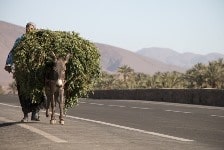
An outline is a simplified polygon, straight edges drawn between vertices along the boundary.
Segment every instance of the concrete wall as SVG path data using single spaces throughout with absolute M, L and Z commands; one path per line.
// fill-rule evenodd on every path
M 94 94 L 89 95 L 90 98 L 97 99 L 117 99 L 138 100 L 157 101 L 164 102 L 172 102 L 176 103 L 195 104 L 204 105 L 215 106 L 219 106 L 224 107 L 224 90 L 212 89 L 132 89 L 128 90 L 98 90 L 94 91 Z

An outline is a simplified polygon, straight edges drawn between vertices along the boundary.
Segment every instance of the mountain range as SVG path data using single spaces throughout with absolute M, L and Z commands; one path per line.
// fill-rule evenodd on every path
M 188 69 L 200 62 L 200 63 L 207 64 L 208 62 L 216 60 L 220 58 L 224 58 L 224 55 L 219 53 L 210 53 L 205 55 L 190 53 L 179 53 L 171 49 L 167 48 L 164 48 L 152 47 L 150 48 L 144 48 L 140 50 L 137 51 L 137 53 L 148 58 L 150 58 L 155 59 L 167 64 L 174 65 Z
M 135 72 L 141 72 L 149 74 L 153 74 L 156 72 L 161 71 L 159 72 L 172 71 L 176 71 L 183 72 L 186 70 L 182 68 L 177 66 L 166 64 L 160 61 L 154 59 L 148 58 L 138 54 L 124 49 L 109 45 L 99 43 L 95 43 L 96 47 L 98 47 L 99 50 L 101 55 L 101 65 L 103 70 L 108 72 L 112 72 L 112 73 L 117 71 L 118 67 L 120 67 L 124 65 L 127 65 L 133 69 L 134 69 Z
M 151 47 L 153 48 L 145 48 L 140 50 L 136 52 L 132 52 L 128 50 L 113 46 L 101 43 L 94 43 L 99 50 L 101 57 L 101 64 L 102 70 L 111 73 L 115 73 L 120 66 L 126 65 L 130 66 L 136 72 L 140 72 L 149 74 L 153 74 L 158 71 L 162 72 L 169 71 L 173 71 L 184 72 L 193 65 L 199 62 L 206 63 L 214 59 L 219 58 L 224 58 L 224 55 L 216 53 L 205 55 L 201 55 L 190 53 L 179 53 L 171 49 L 161 48 Z M 5 61 L 8 53 L 11 49 L 16 38 L 25 33 L 25 28 L 17 25 L 2 21 L 0 21 L 0 49 L 1 53 L 0 58 L 0 85 L 6 86 L 12 82 L 12 75 L 7 73 L 4 69 Z

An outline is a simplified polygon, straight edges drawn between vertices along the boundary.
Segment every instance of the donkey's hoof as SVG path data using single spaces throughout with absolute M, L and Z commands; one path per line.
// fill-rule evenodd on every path
M 64 120 L 60 120 L 59 123 L 62 125 L 64 125 Z
M 50 124 L 56 124 L 56 120 L 50 120 Z

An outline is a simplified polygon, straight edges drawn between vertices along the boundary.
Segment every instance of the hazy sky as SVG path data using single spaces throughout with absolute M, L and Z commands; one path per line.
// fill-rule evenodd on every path
M 23 26 L 30 21 L 35 22 L 38 28 L 58 30 L 74 31 L 80 33 L 81 36 L 93 42 L 103 43 L 123 48 L 132 51 L 136 51 L 142 48 L 153 47 L 157 47 L 170 48 L 179 52 L 190 52 L 204 54 L 212 52 L 219 52 L 224 54 L 224 0 L 0 0 L 0 20 Z

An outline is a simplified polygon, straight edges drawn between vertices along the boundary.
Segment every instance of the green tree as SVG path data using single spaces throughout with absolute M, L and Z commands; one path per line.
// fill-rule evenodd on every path
M 179 88 L 182 86 L 180 85 L 182 74 L 175 71 L 172 72 L 168 72 L 162 73 L 160 79 L 161 77 L 162 87 L 165 88 Z
M 184 79 L 188 82 L 187 85 L 188 88 L 201 88 L 205 85 L 206 81 L 205 75 L 206 73 L 206 66 L 204 64 L 200 63 L 196 64 L 192 69 L 187 70 L 187 71 L 184 78 L 186 78 Z
M 205 74 L 206 78 L 206 81 L 209 87 L 214 88 L 221 88 L 223 86 L 224 70 L 224 66 L 223 59 L 218 59 L 220 60 L 209 62 L 209 63 L 207 67 L 206 76 Z
M 119 80 L 123 81 L 125 87 L 128 88 L 132 87 L 133 77 L 134 70 L 128 66 L 126 65 L 124 65 L 118 68 L 118 73 L 120 73 L 121 77 L 121 79 Z
M 162 88 L 163 87 L 162 82 L 162 78 L 161 80 L 162 73 L 160 72 L 156 72 L 150 79 L 148 82 L 149 87 L 152 88 Z
M 110 74 L 104 71 L 103 71 L 99 79 L 94 87 L 94 89 L 113 89 L 115 85 L 115 79 L 116 81 L 115 76 L 114 74 Z
M 123 80 L 126 81 L 129 76 L 130 78 L 130 75 L 135 71 L 129 67 L 130 66 L 124 65 L 118 68 L 118 73 L 119 73 L 123 76 Z
M 134 73 L 135 81 L 135 88 L 146 88 L 147 87 L 147 83 L 148 77 L 146 74 L 142 73 Z

